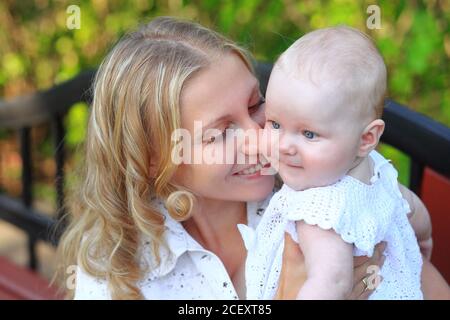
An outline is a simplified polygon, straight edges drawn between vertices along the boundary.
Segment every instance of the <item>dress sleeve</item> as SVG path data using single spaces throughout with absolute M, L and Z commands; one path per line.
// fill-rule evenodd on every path
M 380 223 L 381 215 L 377 216 L 378 209 L 371 208 L 366 202 L 364 193 L 359 186 L 349 179 L 345 179 L 335 184 L 324 187 L 313 188 L 299 192 L 292 192 L 286 198 L 287 202 L 286 215 L 288 221 L 303 221 L 310 225 L 316 225 L 321 228 L 327 230 L 332 229 L 341 236 L 344 241 L 354 245 L 354 255 L 360 256 L 365 255 L 372 256 L 375 244 L 382 240 L 383 236 L 387 229 L 387 224 Z M 288 231 L 293 237 L 298 238 L 296 232 L 290 223 L 291 227 Z
M 286 194 L 286 218 L 289 220 L 298 221 L 302 220 L 308 224 L 312 225 L 316 225 L 321 228 L 327 230 L 332 228 L 334 229 L 339 225 L 345 206 L 345 200 L 339 187 L 334 185 L 315 188 L 297 192 L 291 189 Z M 290 188 L 285 185 L 283 188 Z
M 370 156 L 374 162 L 375 166 L 374 171 L 376 174 L 372 177 L 371 182 L 374 183 L 382 177 L 384 177 L 383 182 L 384 187 L 387 192 L 398 199 L 399 201 L 397 208 L 399 213 L 407 215 L 411 212 L 411 210 L 408 202 L 403 196 L 400 191 L 398 183 L 398 172 L 390 162 L 390 160 L 385 159 L 381 154 L 374 150 L 370 152 Z

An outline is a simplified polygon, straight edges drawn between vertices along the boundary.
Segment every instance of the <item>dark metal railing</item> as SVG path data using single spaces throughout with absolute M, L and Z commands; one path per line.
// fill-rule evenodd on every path
M 73 104 L 81 101 L 89 102 L 91 97 L 89 91 L 95 71 L 91 70 L 83 73 L 71 80 L 56 86 L 48 90 L 29 96 L 17 98 L 11 101 L 0 101 L 0 128 L 17 130 L 19 134 L 20 151 L 22 163 L 22 171 L 21 178 L 22 192 L 20 200 L 0 193 L 0 218 L 22 229 L 27 233 L 28 237 L 29 267 L 33 269 L 37 268 L 38 263 L 36 255 L 36 241 L 41 240 L 57 244 L 63 226 L 62 219 L 64 215 L 64 163 L 65 159 L 64 144 L 65 130 L 63 124 L 63 118 Z M 30 134 L 31 128 L 44 123 L 50 123 L 53 138 L 54 150 L 54 158 L 56 166 L 55 180 L 56 198 L 56 212 L 54 218 L 37 210 L 32 207 L 33 199 L 32 187 L 33 183 L 31 140 Z
M 50 89 L 30 96 L 18 98 L 11 101 L 0 101 L 0 128 L 12 129 L 20 131 L 20 140 L 22 164 L 22 196 L 20 200 L 4 194 L 0 194 L 0 218 L 22 229 L 28 234 L 29 266 L 35 270 L 38 264 L 35 248 L 36 241 L 43 240 L 57 245 L 62 229 L 57 227 L 64 214 L 64 139 L 65 133 L 62 119 L 72 105 L 79 101 L 89 102 L 91 98 L 89 90 L 95 71 L 83 72 L 75 78 Z M 402 151 L 411 157 L 411 167 L 410 188 L 419 194 L 424 168 L 429 167 L 450 179 L 450 129 L 425 116 L 411 110 L 391 100 L 387 100 L 383 118 L 386 123 L 386 130 L 382 137 L 382 141 Z M 32 185 L 33 179 L 30 128 L 43 123 L 51 123 L 52 132 L 54 139 L 54 155 L 56 166 L 55 183 L 57 207 L 57 211 L 53 218 L 38 211 L 32 205 L 33 200 Z M 264 94 L 272 65 L 265 63 L 258 63 L 256 70 Z

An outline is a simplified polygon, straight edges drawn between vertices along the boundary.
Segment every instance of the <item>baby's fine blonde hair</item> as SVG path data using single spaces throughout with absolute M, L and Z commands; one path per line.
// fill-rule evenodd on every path
M 347 98 L 347 103 L 351 104 L 364 114 L 369 113 L 371 118 L 381 118 L 383 110 L 384 100 L 386 92 L 386 81 L 387 73 L 385 64 L 381 55 L 371 39 L 367 35 L 356 29 L 345 26 L 336 26 L 313 31 L 303 36 L 295 42 L 281 55 L 276 64 L 295 77 L 304 77 L 319 85 L 321 81 L 326 80 L 331 83 L 336 89 L 337 94 Z
M 85 145 L 85 160 L 82 164 L 79 183 L 75 186 L 69 202 L 70 224 L 62 237 L 58 248 L 59 264 L 58 273 L 63 279 L 67 277 L 67 266 L 77 265 L 90 275 L 105 279 L 108 283 L 112 299 L 140 299 L 144 297 L 137 285 L 147 270 L 143 267 L 140 252 L 140 236 L 145 235 L 151 240 L 152 250 L 159 262 L 159 248 L 163 244 L 164 216 L 151 202 L 152 197 L 162 197 L 171 216 L 178 221 L 187 220 L 191 211 L 194 195 L 180 186 L 175 185 L 170 181 L 176 169 L 170 157 L 174 143 L 171 139 L 172 132 L 180 126 L 180 95 L 187 81 L 202 69 L 219 62 L 225 54 L 235 53 L 253 71 L 247 52 L 221 35 L 193 22 L 167 17 L 159 17 L 122 38 L 114 47 L 101 64 L 97 73 L 93 87 L 93 98 Z

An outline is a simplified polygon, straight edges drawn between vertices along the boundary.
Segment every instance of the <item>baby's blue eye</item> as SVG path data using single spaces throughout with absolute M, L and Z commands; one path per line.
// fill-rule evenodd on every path
M 312 139 L 316 137 L 316 134 L 315 133 L 311 131 L 305 130 L 303 133 L 306 138 L 308 139 Z
M 272 127 L 275 129 L 279 129 L 280 128 L 280 124 L 274 121 L 272 121 Z

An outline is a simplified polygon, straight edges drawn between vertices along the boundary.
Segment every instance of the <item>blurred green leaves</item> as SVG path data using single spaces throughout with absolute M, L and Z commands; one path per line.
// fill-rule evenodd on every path
M 65 141 L 69 147 L 74 148 L 83 142 L 85 137 L 88 119 L 89 112 L 88 106 L 84 103 L 77 103 L 71 108 L 65 120 L 65 124 L 66 132 Z
M 218 0 L 140 0 L 133 1 L 117 0 L 34 0 L 17 1 L 9 0 L 0 2 L 0 97 L 10 97 L 49 87 L 74 76 L 82 70 L 96 67 L 113 44 L 126 32 L 158 15 L 171 15 L 196 20 L 223 33 L 251 50 L 257 59 L 271 62 L 296 39 L 307 32 L 319 28 L 339 24 L 348 24 L 371 35 L 382 53 L 388 67 L 390 97 L 450 126 L 450 79 L 449 75 L 450 39 L 450 1 L 420 0 L 411 1 L 365 0 L 325 0 L 317 1 L 271 0 L 222 1 Z M 87 105 L 75 105 L 66 118 L 68 146 L 75 146 L 84 140 L 88 112 Z M 81 11 L 81 30 L 70 30 L 66 28 L 67 6 L 77 4 Z M 367 30 L 367 6 L 377 4 L 381 10 L 381 30 Z M 396 160 L 400 166 L 406 168 L 406 156 L 396 155 L 395 151 L 382 147 L 383 151 Z M 408 173 L 406 169 L 401 169 L 401 177 Z
M 15 79 L 21 77 L 25 74 L 26 68 L 25 63 L 25 59 L 22 57 L 17 53 L 8 52 L 8 53 L 3 56 L 2 59 L 2 66 L 4 71 L 2 71 L 10 77 L 10 78 Z

